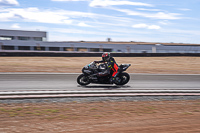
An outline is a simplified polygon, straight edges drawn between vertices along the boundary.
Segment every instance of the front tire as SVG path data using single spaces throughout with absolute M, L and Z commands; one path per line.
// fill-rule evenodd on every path
M 124 72 L 120 74 L 116 77 L 116 81 L 115 84 L 118 85 L 124 85 L 128 83 L 130 79 L 130 75 L 127 73 Z
M 90 84 L 90 80 L 89 79 L 86 75 L 82 74 L 80 75 L 79 75 L 77 79 L 77 83 L 81 85 L 86 85 Z

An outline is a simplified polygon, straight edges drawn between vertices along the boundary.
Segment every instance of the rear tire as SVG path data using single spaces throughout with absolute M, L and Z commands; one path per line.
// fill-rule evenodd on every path
M 128 73 L 124 72 L 120 74 L 116 77 L 116 81 L 117 80 L 115 84 L 118 85 L 124 85 L 128 83 L 130 79 L 130 75 Z M 119 83 L 118 81 L 117 77 L 118 79 L 119 77 Z
M 80 75 L 79 75 L 77 79 L 77 83 L 81 85 L 86 85 L 90 84 L 90 80 L 89 79 L 86 75 L 82 74 Z

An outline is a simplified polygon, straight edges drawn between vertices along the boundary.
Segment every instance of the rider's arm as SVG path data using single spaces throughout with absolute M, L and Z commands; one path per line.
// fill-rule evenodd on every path
M 104 61 L 102 60 L 100 61 L 93 61 L 96 63 L 104 63 Z

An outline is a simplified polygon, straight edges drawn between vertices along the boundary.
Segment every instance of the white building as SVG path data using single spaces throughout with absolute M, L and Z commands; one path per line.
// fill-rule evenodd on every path
M 200 45 L 185 45 L 176 44 L 174 43 L 173 45 L 169 44 L 164 44 L 156 45 L 156 43 L 151 43 L 123 42 L 119 43 L 107 42 L 51 42 L 47 41 L 47 33 L 43 31 L 30 31 L 14 30 L 10 30 L 0 29 L 0 50 L 16 50 L 37 51 L 54 51 L 67 52 L 71 51 L 76 52 L 117 52 L 136 53 L 140 53 L 144 52 L 151 53 L 200 53 Z

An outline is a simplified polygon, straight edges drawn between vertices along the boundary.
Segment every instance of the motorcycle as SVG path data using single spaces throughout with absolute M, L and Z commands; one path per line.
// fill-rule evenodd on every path
M 97 73 L 102 72 L 106 70 L 108 66 L 107 67 L 107 63 L 103 63 L 99 65 L 98 65 L 94 62 L 92 62 L 83 67 L 82 72 L 82 74 L 77 77 L 77 83 L 84 86 L 90 84 L 90 83 L 103 84 L 114 84 L 112 83 L 110 81 L 111 76 L 112 78 L 112 71 L 109 75 L 100 77 L 95 77 L 91 76 Z M 117 85 L 124 85 L 128 83 L 130 79 L 130 75 L 127 73 L 123 71 L 125 71 L 132 65 L 130 64 L 121 64 L 118 69 L 118 71 L 115 77 L 115 82 L 113 83 Z

